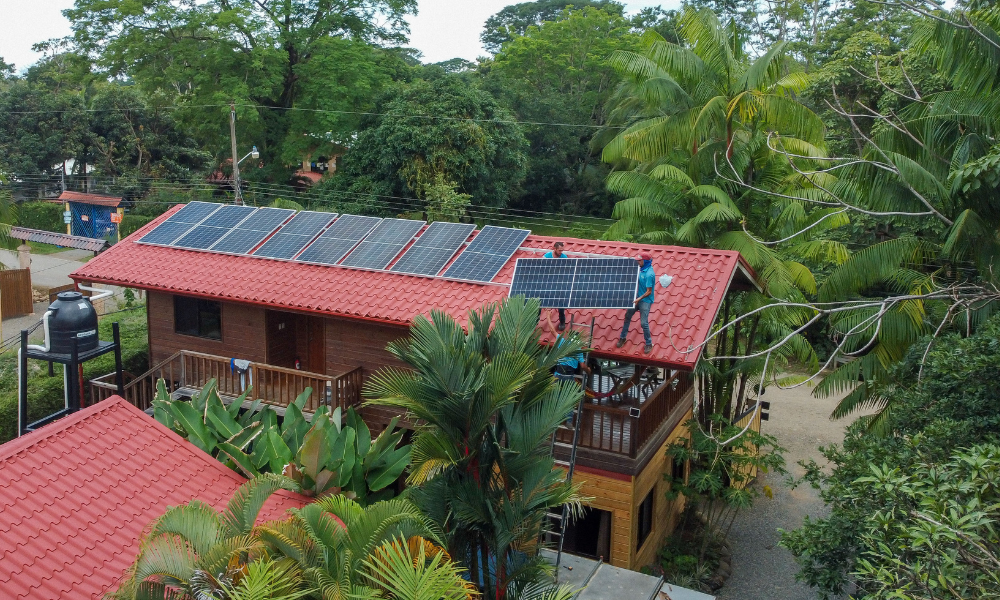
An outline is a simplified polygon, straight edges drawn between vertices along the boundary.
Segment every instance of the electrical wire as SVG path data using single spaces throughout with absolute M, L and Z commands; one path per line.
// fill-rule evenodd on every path
M 347 111 L 328 109 L 319 109 L 296 107 L 276 107 L 246 103 L 241 103 L 234 106 L 241 108 L 250 108 L 258 110 L 291 111 L 330 114 L 337 114 L 361 116 L 380 116 L 391 117 L 395 119 L 428 119 L 448 121 L 507 124 L 595 129 L 626 129 L 626 126 L 615 126 L 553 122 L 525 121 L 506 119 L 483 119 L 456 117 L 448 117 L 425 114 L 412 114 L 388 113 L 369 111 Z M 230 108 L 230 103 L 220 104 L 181 105 L 150 107 L 113 107 L 97 109 L 93 108 L 85 108 L 61 110 L 4 111 L 8 114 L 56 114 L 145 111 L 178 110 L 201 108 Z

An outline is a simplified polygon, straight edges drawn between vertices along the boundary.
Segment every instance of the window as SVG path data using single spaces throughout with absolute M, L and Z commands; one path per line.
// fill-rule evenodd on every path
M 685 471 L 686 461 L 681 460 L 676 457 L 672 459 L 672 472 L 671 474 L 674 481 L 683 482 L 685 481 Z
M 221 304 L 217 302 L 179 296 L 174 296 L 174 311 L 175 333 L 200 337 L 216 340 L 221 340 Z
M 636 550 L 640 549 L 652 530 L 654 501 L 656 487 L 654 486 L 638 508 L 638 526 Z

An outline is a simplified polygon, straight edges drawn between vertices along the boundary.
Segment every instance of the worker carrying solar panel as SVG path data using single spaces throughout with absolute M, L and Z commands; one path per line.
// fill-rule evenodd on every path
M 566 255 L 563 253 L 564 243 L 561 241 L 555 241 L 553 244 L 552 250 L 544 254 L 544 258 L 566 259 Z M 558 308 L 559 324 L 557 328 L 560 332 L 564 331 L 566 327 L 566 317 L 564 308 Z
M 656 278 L 652 265 L 652 256 L 648 253 L 642 253 L 635 259 L 641 263 L 637 289 L 637 296 L 634 301 L 634 307 L 627 310 L 624 316 L 623 328 L 617 343 L 618 348 L 624 347 L 632 319 L 637 311 L 640 316 L 640 322 L 645 342 L 644 353 L 649 354 L 652 349 L 652 338 L 649 326 L 649 313 L 653 303 Z

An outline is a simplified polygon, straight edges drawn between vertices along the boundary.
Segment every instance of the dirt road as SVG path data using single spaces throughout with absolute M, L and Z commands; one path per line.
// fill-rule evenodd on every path
M 779 538 L 778 529 L 793 529 L 800 526 L 805 516 L 823 516 L 826 510 L 816 491 L 805 485 L 790 490 L 784 477 L 769 473 L 757 479 L 756 486 L 771 485 L 775 499 L 760 498 L 752 509 L 739 515 L 730 532 L 730 544 L 733 552 L 732 575 L 718 595 L 719 600 L 814 600 L 819 597 L 812 588 L 795 580 L 794 575 L 799 570 L 791 554 L 777 545 Z M 763 398 L 771 403 L 769 421 L 763 423 L 763 432 L 774 435 L 787 450 L 786 458 L 788 473 L 799 478 L 805 471 L 796 463 L 810 458 L 821 459 L 817 447 L 842 442 L 844 429 L 850 420 L 830 421 L 829 416 L 838 399 L 819 399 L 811 396 L 811 389 L 778 390 L 772 387 Z

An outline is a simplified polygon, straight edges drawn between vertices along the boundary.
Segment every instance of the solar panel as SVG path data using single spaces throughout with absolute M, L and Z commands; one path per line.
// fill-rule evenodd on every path
M 432 276 L 437 275 L 462 245 L 475 228 L 475 224 L 466 224 L 437 221 L 431 224 L 427 229 L 399 259 L 390 270 L 394 272 Z
M 444 274 L 445 277 L 477 282 L 490 282 L 518 248 L 530 232 L 526 230 L 491 226 L 486 226 L 480 231 L 469 245 L 452 264 Z
M 242 205 L 225 205 L 218 209 L 183 236 L 171 244 L 171 246 L 190 249 L 199 249 L 204 250 L 209 248 L 213 245 L 223 236 L 256 210 L 254 207 Z
M 639 268 L 637 261 L 627 258 L 582 258 L 578 259 L 524 258 L 517 260 L 509 294 L 539 299 L 543 308 L 632 308 L 636 296 Z
M 337 213 L 330 213 L 307 211 L 301 211 L 276 233 L 254 252 L 253 256 L 278 259 L 292 259 L 297 254 L 336 217 Z
M 282 209 L 266 207 L 258 209 L 215 243 L 209 250 L 216 252 L 242 254 L 249 252 L 275 230 L 295 212 L 290 209 Z
M 192 202 L 183 206 L 183 207 L 139 240 L 142 243 L 168 245 L 221 207 L 221 204 L 201 202 Z
M 385 269 L 388 265 L 413 238 L 426 222 L 402 219 L 384 219 L 343 261 L 340 266 L 374 269 Z
M 338 262 L 381 222 L 381 218 L 352 215 L 341 215 L 327 230 L 308 246 L 295 260 L 298 261 L 332 265 Z

